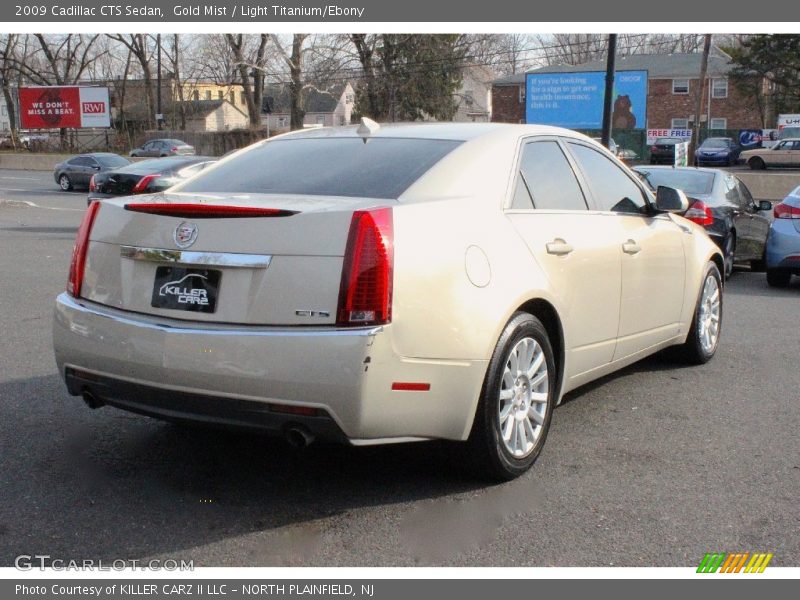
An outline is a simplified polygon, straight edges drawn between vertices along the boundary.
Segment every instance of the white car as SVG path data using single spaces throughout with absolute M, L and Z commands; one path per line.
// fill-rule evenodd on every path
M 553 127 L 491 124 L 427 124 L 382 126 L 366 121 L 359 127 L 308 129 L 259 143 L 220 162 L 164 194 L 111 199 L 91 204 L 78 233 L 66 292 L 57 298 L 53 339 L 58 368 L 71 394 L 82 395 L 89 407 L 108 405 L 166 419 L 188 419 L 273 431 L 302 446 L 319 437 L 362 445 L 434 439 L 469 441 L 470 454 L 492 478 L 514 478 L 530 467 L 543 447 L 554 408 L 566 392 L 674 344 L 694 363 L 706 362 L 717 351 L 722 315 L 721 253 L 702 228 L 676 214 L 687 209 L 686 197 L 674 189 L 660 188 L 657 199 L 612 155 L 584 135 Z

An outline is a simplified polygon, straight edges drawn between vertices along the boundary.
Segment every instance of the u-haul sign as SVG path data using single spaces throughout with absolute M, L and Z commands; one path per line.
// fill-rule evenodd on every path
M 42 86 L 19 88 L 20 126 L 24 129 L 81 128 L 110 128 L 110 109 L 108 87 L 70 86 Z

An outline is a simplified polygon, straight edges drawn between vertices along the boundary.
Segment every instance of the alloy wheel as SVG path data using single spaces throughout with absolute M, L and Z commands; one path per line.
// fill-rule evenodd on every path
M 505 363 L 499 394 L 498 417 L 501 436 L 505 449 L 516 459 L 524 458 L 532 453 L 542 432 L 549 398 L 549 375 L 545 354 L 539 343 L 531 337 L 525 337 L 514 345 Z

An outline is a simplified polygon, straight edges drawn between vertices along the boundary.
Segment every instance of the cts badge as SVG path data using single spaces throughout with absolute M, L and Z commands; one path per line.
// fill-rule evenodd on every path
M 197 225 L 193 223 L 183 222 L 176 227 L 173 237 L 176 245 L 180 248 L 184 249 L 189 247 L 196 241 L 198 233 Z

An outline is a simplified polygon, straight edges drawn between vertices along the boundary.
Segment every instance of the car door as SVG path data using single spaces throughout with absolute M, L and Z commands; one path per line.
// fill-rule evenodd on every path
M 545 272 L 565 317 L 563 322 L 567 359 L 567 379 L 607 364 L 612 360 L 618 326 L 621 277 L 617 233 L 604 226 L 605 219 L 589 209 L 584 193 L 571 161 L 560 140 L 550 137 L 526 139 L 520 149 L 513 192 L 505 214 L 522 237 L 536 261 Z
M 748 260 L 751 254 L 752 224 L 752 211 L 749 211 L 745 199 L 740 192 L 738 179 L 730 174 L 720 172 L 716 177 L 715 185 L 721 185 L 720 191 L 724 197 L 724 205 L 716 207 L 717 217 L 724 217 L 726 221 L 732 220 L 732 227 L 735 231 L 736 237 L 734 255 L 736 261 Z M 718 191 L 713 197 L 721 197 Z
M 142 148 L 142 156 L 157 156 L 156 147 L 156 142 L 151 141 L 144 144 Z
M 101 166 L 99 162 L 93 157 L 86 157 L 86 166 L 84 170 L 84 178 L 81 183 L 84 186 L 88 186 L 92 176 L 101 170 Z
M 746 185 L 740 180 L 736 178 L 737 187 L 743 203 L 743 209 L 749 217 L 749 227 L 746 251 L 746 256 L 741 257 L 746 260 L 761 260 L 764 256 L 766 241 L 769 232 L 770 222 L 769 216 L 759 210 L 755 201 Z
M 768 152 L 764 153 L 764 157 L 765 163 L 769 166 L 783 166 L 789 161 L 789 149 L 791 146 L 791 142 L 781 141 Z
M 571 140 L 567 145 L 587 182 L 594 203 L 604 222 L 598 226 L 614 232 L 616 260 L 621 261 L 621 290 L 619 323 L 614 360 L 621 359 L 670 339 L 678 334 L 683 304 L 685 280 L 685 262 L 683 236 L 687 234 L 666 214 L 654 214 L 649 210 L 647 194 L 639 182 L 614 160 L 585 143 Z
M 85 156 L 79 156 L 70 161 L 70 172 L 69 176 L 74 186 L 80 187 L 84 187 L 88 185 L 89 175 L 88 175 L 90 160 L 90 158 Z
M 794 167 L 800 167 L 800 141 L 793 141 L 791 147 L 788 151 L 786 165 Z

